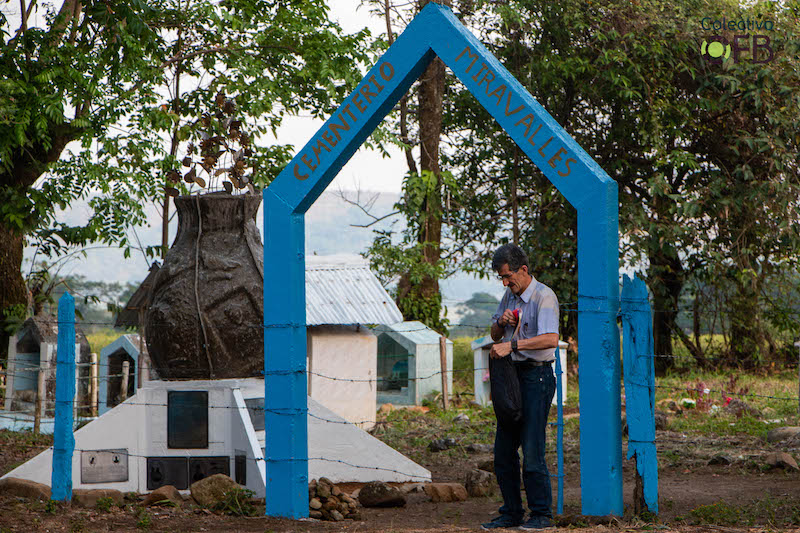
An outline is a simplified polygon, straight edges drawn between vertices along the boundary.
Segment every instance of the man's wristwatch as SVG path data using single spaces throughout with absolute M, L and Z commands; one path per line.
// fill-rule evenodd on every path
M 517 353 L 518 351 L 518 344 L 517 339 L 513 339 L 511 342 L 511 348 L 513 353 Z

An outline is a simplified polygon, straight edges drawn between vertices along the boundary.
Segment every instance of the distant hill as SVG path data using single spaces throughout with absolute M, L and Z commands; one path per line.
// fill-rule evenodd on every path
M 325 191 L 306 214 L 306 255 L 360 254 L 368 248 L 373 239 L 375 229 L 403 229 L 404 222 L 398 217 L 387 219 L 367 228 L 361 227 L 373 221 L 362 209 L 343 200 L 337 193 Z M 80 274 L 91 280 L 99 280 L 124 283 L 129 281 L 140 282 L 145 276 L 149 267 L 141 253 L 132 250 L 131 257 L 126 259 L 119 248 L 99 248 L 91 247 L 85 251 L 86 257 L 77 256 L 61 271 L 61 275 Z M 451 322 L 456 322 L 459 316 L 457 303 L 468 299 L 476 292 L 487 292 L 498 295 L 502 294 L 502 286 L 498 283 L 476 279 L 465 274 L 459 274 L 441 283 L 445 303 L 454 313 L 450 315 Z M 129 232 L 130 242 L 141 242 L 143 246 L 160 244 L 161 234 L 160 216 L 156 206 L 150 205 L 147 210 L 149 225 Z M 400 195 L 392 193 L 362 193 L 359 199 L 360 203 L 372 202 L 370 211 L 379 217 L 390 213 Z M 85 202 L 79 202 L 59 214 L 59 219 L 72 224 L 84 223 L 89 208 Z M 257 224 L 263 240 L 263 212 L 259 210 Z M 173 240 L 177 227 L 177 219 L 172 220 L 169 237 Z M 356 192 L 346 191 L 345 196 L 356 201 Z M 25 257 L 30 260 L 33 250 L 27 249 Z

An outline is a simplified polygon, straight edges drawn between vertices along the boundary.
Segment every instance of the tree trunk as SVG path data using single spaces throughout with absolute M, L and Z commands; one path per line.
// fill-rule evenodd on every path
M 0 224 L 0 278 L 2 282 L 0 286 L 0 323 L 4 326 L 0 328 L 0 360 L 5 360 L 7 356 L 8 344 L 10 333 L 5 326 L 7 325 L 6 319 L 10 314 L 22 318 L 26 313 L 28 302 L 28 292 L 21 271 L 24 244 L 23 235 Z
M 429 171 L 440 178 L 439 155 L 439 147 L 442 124 L 442 100 L 445 83 L 445 64 L 437 57 L 431 63 L 421 77 L 418 94 L 419 102 L 418 116 L 420 132 L 420 168 L 422 172 Z M 405 320 L 419 320 L 430 326 L 442 329 L 440 320 L 441 308 L 438 279 L 426 274 L 420 283 L 412 283 L 409 274 L 404 274 L 398 284 L 398 306 L 403 313 Z M 440 250 L 442 227 L 442 202 L 439 186 L 437 192 L 427 198 L 420 215 L 418 242 L 423 243 L 423 259 L 426 263 L 435 264 L 440 260 Z M 420 9 L 424 8 L 430 0 L 420 0 Z M 450 6 L 451 2 L 447 0 L 439 3 Z
M 652 292 L 654 306 L 653 321 L 654 350 L 656 355 L 673 355 L 672 338 L 673 331 L 678 328 L 675 322 L 678 312 L 678 301 L 684 282 L 684 272 L 683 267 L 675 251 L 671 246 L 657 248 L 649 254 L 648 284 Z M 674 365 L 674 361 L 667 357 L 655 357 L 654 363 L 656 374 L 660 376 Z
M 767 354 L 762 353 L 764 334 L 762 327 L 761 312 L 759 306 L 759 292 L 755 283 L 748 279 L 738 279 L 735 285 L 735 293 L 731 297 L 728 310 L 730 327 L 730 346 L 729 355 L 731 365 L 745 369 L 754 369 Z

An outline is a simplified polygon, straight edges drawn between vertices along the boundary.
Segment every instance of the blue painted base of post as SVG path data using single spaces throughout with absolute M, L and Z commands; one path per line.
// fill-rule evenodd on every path
M 72 501 L 72 459 L 75 445 L 73 431 L 73 406 L 75 398 L 75 315 L 74 299 L 68 293 L 64 293 L 58 303 L 58 347 L 57 351 L 55 419 L 52 474 L 51 481 L 51 499 L 59 501 Z

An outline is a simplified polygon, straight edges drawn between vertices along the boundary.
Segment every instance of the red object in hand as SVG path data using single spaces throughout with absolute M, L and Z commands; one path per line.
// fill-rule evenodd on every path
M 519 319 L 520 309 L 515 309 L 512 311 L 514 315 L 517 319 Z

